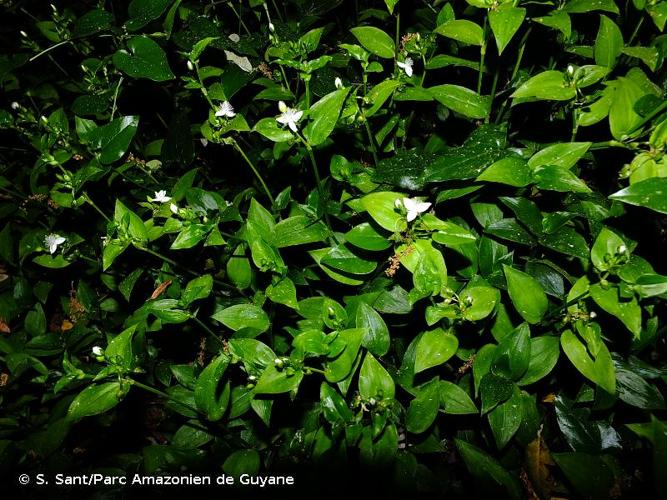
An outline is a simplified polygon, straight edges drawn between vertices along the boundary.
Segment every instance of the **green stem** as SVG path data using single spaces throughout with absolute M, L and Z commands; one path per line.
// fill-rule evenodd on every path
M 332 232 L 332 226 L 327 209 L 327 201 L 324 195 L 323 186 L 315 156 L 312 147 L 305 138 L 303 138 L 300 134 L 296 134 L 297 136 L 306 148 L 311 164 L 316 181 L 320 201 L 323 205 L 324 217 L 330 233 Z M 331 233 L 330 238 L 331 240 Z
M 255 166 L 245 153 L 236 140 L 232 140 L 232 144 L 237 151 L 242 157 L 249 166 L 260 183 L 265 193 L 271 202 L 272 206 L 274 204 L 275 200 L 270 191 L 266 183 L 261 175 Z
M 204 323 L 197 317 L 195 316 L 190 317 L 211 337 L 215 339 L 220 345 L 220 346 L 224 346 L 224 344 L 222 340 Z
M 237 11 L 232 2 L 227 3 L 237 17 L 239 21 L 240 26 L 242 26 L 248 35 L 252 34 L 242 19 L 240 15 Z
M 120 87 L 124 81 L 124 77 L 121 76 L 119 80 L 115 90 L 113 99 L 112 110 L 110 118 L 110 121 L 113 121 L 114 117 L 117 107 L 117 100 L 119 92 Z
M 183 406 L 198 414 L 200 413 L 196 407 L 192 406 L 187 403 L 177 400 L 165 392 L 150 386 L 137 381 L 133 379 L 126 379 L 133 385 L 141 389 L 174 402 Z
M 318 373 L 324 375 L 325 375 L 325 371 L 323 370 L 307 366 L 304 366 L 304 371 L 310 370 L 311 372 Z
M 484 22 L 483 35 L 483 39 L 482 44 L 480 48 L 480 61 L 478 71 L 478 76 L 477 93 L 481 95 L 483 75 L 486 50 L 487 25 L 486 16 Z
M 367 118 L 365 112 L 362 107 L 362 116 L 364 123 L 365 128 L 368 138 L 370 145 L 371 151 L 375 165 L 377 165 L 379 160 L 378 157 L 377 149 L 373 135 Z
M 95 204 L 86 192 L 83 192 L 83 196 L 86 202 L 90 205 L 109 223 L 111 219 Z

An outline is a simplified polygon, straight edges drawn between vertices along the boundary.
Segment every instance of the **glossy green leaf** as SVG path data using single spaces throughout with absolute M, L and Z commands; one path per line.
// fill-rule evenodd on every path
M 156 42 L 145 36 L 137 36 L 127 41 L 127 50 L 123 49 L 116 52 L 113 57 L 113 63 L 120 70 L 132 78 L 144 78 L 159 82 L 163 82 L 175 78 L 169 66 L 165 52 Z
M 526 321 L 532 324 L 540 322 L 547 310 L 548 306 L 548 301 L 545 293 L 539 282 L 526 273 L 517 270 L 506 265 L 503 265 L 504 274 L 507 280 L 508 290 L 512 302 L 519 313 Z

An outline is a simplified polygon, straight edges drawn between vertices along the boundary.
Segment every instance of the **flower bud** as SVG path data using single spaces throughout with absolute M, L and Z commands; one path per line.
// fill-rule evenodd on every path
M 28 34 L 25 31 L 21 30 L 20 33 L 21 36 L 25 38 L 28 38 Z
M 95 346 L 92 348 L 92 352 L 94 356 L 102 356 L 104 353 L 103 349 L 99 346 Z
M 269 27 L 269 31 L 272 33 L 276 32 L 275 31 L 275 28 L 273 24 L 274 23 L 269 22 L 268 27 Z
M 274 361 L 274 367 L 275 365 L 276 369 L 281 370 L 284 366 L 284 362 L 283 360 L 279 358 L 275 358 Z
M 574 66 L 570 64 L 570 65 L 567 66 L 567 72 L 568 76 L 572 77 L 574 74 Z
M 617 249 L 617 253 L 620 254 L 624 254 L 627 252 L 627 248 L 625 244 L 621 244 Z
M 249 383 L 255 383 L 257 381 L 257 377 L 253 375 L 249 375 L 247 380 L 248 380 Z
M 17 102 L 15 101 L 11 103 L 11 109 L 16 111 L 16 110 L 20 109 L 20 104 Z
M 334 83 L 336 88 L 338 89 L 342 89 L 343 87 L 343 83 L 340 77 L 336 77 Z
M 589 314 L 589 316 L 592 320 L 593 319 L 597 317 L 597 313 L 595 311 L 591 311 Z
M 193 71 L 194 70 L 194 66 L 192 62 L 188 60 L 187 63 L 187 67 L 189 71 Z

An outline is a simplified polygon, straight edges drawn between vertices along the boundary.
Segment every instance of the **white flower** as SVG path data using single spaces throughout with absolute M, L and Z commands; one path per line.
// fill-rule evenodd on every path
M 165 203 L 170 201 L 171 197 L 167 196 L 167 194 L 165 190 L 159 190 L 161 191 L 156 191 L 155 194 L 154 198 L 149 198 L 149 201 L 161 203 Z
M 567 73 L 570 77 L 571 76 L 573 75 L 575 70 L 574 71 L 574 66 L 570 64 L 570 65 L 567 66 Z
M 237 115 L 236 114 L 233 107 L 229 101 L 224 101 L 219 107 L 215 114 L 216 117 L 224 117 L 231 118 Z
M 186 63 L 187 68 L 189 71 L 193 71 L 194 70 L 194 66 L 192 62 L 191 61 L 187 61 L 187 65 Z
M 20 109 L 20 104 L 17 102 L 15 101 L 11 103 L 11 108 L 12 110 L 16 110 Z
M 293 108 L 289 108 L 283 101 L 279 101 L 279 110 L 283 113 L 276 118 L 277 122 L 283 125 L 288 125 L 291 130 L 296 133 L 297 131 L 297 123 L 303 115 L 303 111 L 298 110 Z
M 240 41 L 240 37 L 238 34 L 234 33 L 228 36 L 229 40 L 230 40 L 235 43 L 237 43 Z
M 627 248 L 625 244 L 620 244 L 617 250 L 617 253 L 622 254 L 626 253 L 627 252 Z
M 102 356 L 104 352 L 102 348 L 99 346 L 95 346 L 92 348 L 92 352 L 94 356 Z
M 173 203 L 170 204 L 170 209 L 172 213 L 177 214 L 178 214 L 179 209 L 177 205 Z
M 414 62 L 412 58 L 408 57 L 402 62 L 398 61 L 397 64 L 399 68 L 403 69 L 407 76 L 410 77 L 413 75 L 413 68 Z
M 403 205 L 407 211 L 407 221 L 410 222 L 416 219 L 418 215 L 428 210 L 431 206 L 431 202 L 423 202 L 416 198 L 403 198 L 402 201 Z
M 63 244 L 66 240 L 66 238 L 54 233 L 47 235 L 44 239 L 44 243 L 48 248 L 50 254 L 54 254 L 56 251 L 59 245 Z
M 336 88 L 338 89 L 342 89 L 343 87 L 343 83 L 340 77 L 336 77 L 334 83 Z
M 25 31 L 21 30 L 20 33 L 20 34 L 22 37 L 27 38 L 28 36 L 28 35 Z
M 592 320 L 593 319 L 597 317 L 597 315 L 595 311 L 591 311 L 589 314 L 589 316 Z
M 273 24 L 274 23 L 269 22 L 268 27 L 270 32 L 273 33 L 275 32 L 275 28 Z

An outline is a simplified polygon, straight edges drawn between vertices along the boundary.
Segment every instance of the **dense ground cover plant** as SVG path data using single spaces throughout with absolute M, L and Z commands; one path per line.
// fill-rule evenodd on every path
M 667 423 L 665 419 L 665 214 L 667 210 L 667 106 L 665 80 L 667 2 L 661 0 L 469 1 L 165 0 L 34 2 L 12 0 L 3 2 L 0 127 L 0 463 L 4 473 L 33 472 L 295 472 L 298 481 L 357 470 L 360 484 L 459 495 L 488 492 L 513 498 L 667 496 Z

